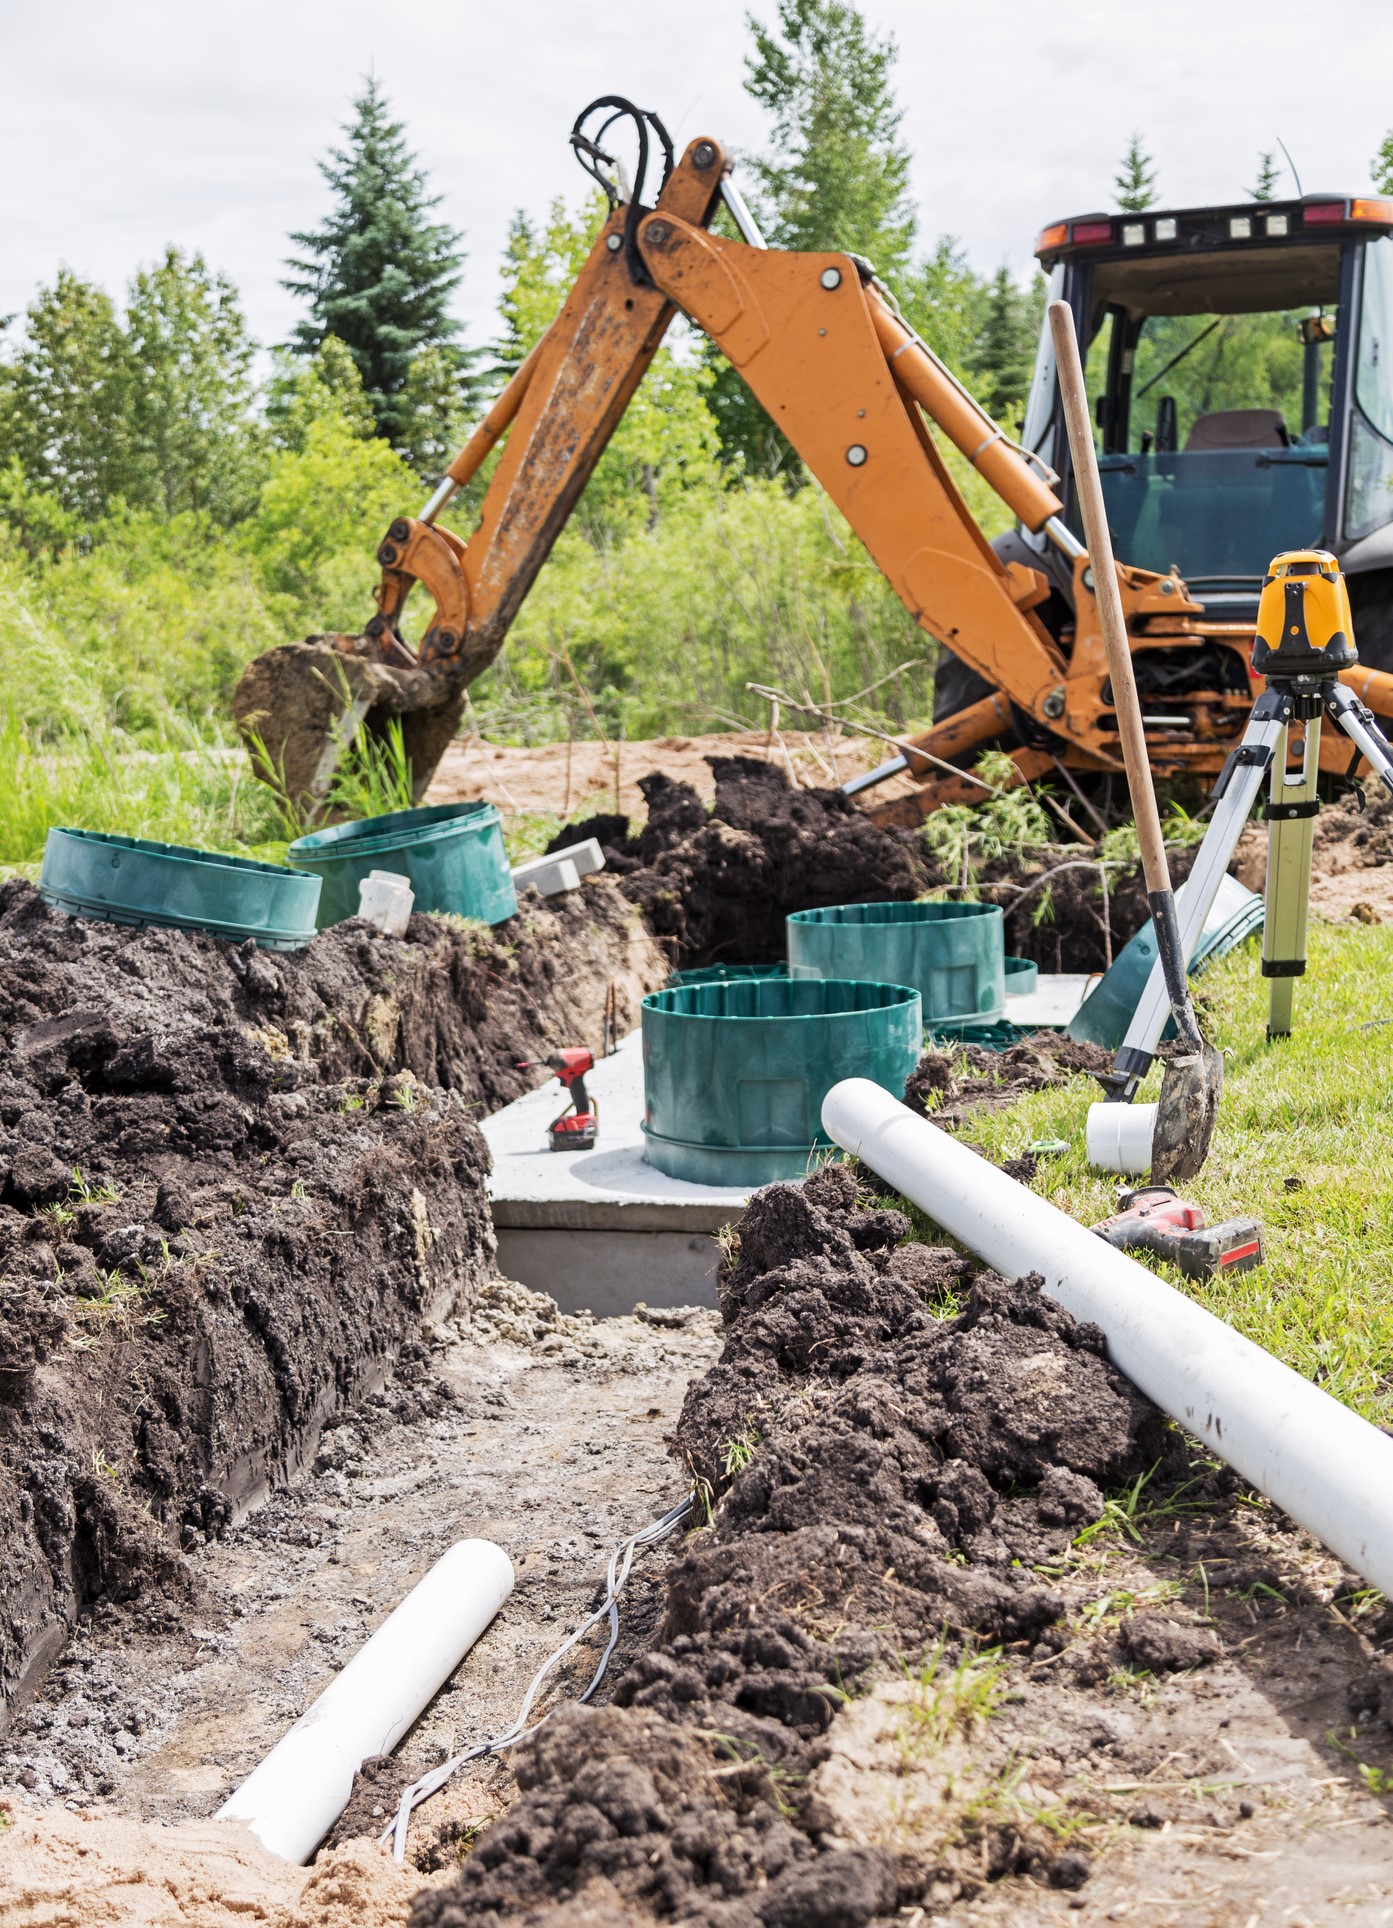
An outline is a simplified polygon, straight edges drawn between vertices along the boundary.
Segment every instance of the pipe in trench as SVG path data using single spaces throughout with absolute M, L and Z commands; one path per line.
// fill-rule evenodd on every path
M 349 1802 L 355 1773 L 365 1759 L 390 1752 L 482 1634 L 512 1591 L 515 1573 L 506 1553 L 493 1542 L 474 1538 L 456 1543 L 442 1556 L 213 1817 L 243 1820 L 268 1850 L 292 1863 L 306 1863 Z
M 834 1085 L 823 1102 L 822 1121 L 828 1135 L 1004 1276 L 1042 1275 L 1045 1291 L 1077 1319 L 1097 1323 L 1106 1335 L 1110 1360 L 1163 1410 L 1384 1593 L 1393 1589 L 1393 1439 L 1123 1253 L 1015 1181 L 869 1080 L 856 1078 Z

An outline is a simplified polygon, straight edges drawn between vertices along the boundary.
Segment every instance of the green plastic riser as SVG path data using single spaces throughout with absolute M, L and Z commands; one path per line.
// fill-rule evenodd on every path
M 926 1024 L 969 1021 L 992 1022 L 1002 1016 L 1005 1003 L 1004 920 L 1000 906 L 973 903 L 911 902 L 835 906 L 798 912 L 786 919 L 788 959 L 791 977 L 865 979 L 909 985 L 921 992 Z
M 846 1077 L 866 1077 L 899 1096 L 922 1051 L 922 999 L 909 987 L 879 983 L 761 977 L 670 988 L 644 998 L 641 1010 L 645 1084 L 645 1157 L 660 1171 L 687 1182 L 748 1189 L 805 1175 L 812 1153 L 831 1144 L 821 1131 L 821 1104 L 828 1090 Z
M 292 950 L 304 947 L 315 934 L 320 880 L 286 867 L 156 841 L 59 826 L 48 832 L 39 886 L 44 902 L 65 914 L 132 927 L 158 926 L 200 930 L 226 942 L 243 942 L 250 938 L 269 950 Z
M 516 913 L 517 902 L 502 835 L 500 812 L 488 802 L 469 802 L 396 812 L 334 826 L 302 837 L 290 846 L 289 859 L 297 868 L 323 878 L 318 920 L 321 929 L 358 914 L 360 885 L 374 869 L 405 875 L 413 888 L 415 910 L 449 912 L 497 925 Z

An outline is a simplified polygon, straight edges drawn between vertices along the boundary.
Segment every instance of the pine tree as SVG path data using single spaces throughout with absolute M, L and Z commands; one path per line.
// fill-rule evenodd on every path
M 1276 198 L 1276 187 L 1282 171 L 1277 165 L 1274 151 L 1261 151 L 1259 157 L 1259 167 L 1256 185 L 1247 191 L 1251 199 L 1258 202 L 1267 202 Z
M 981 330 L 968 360 L 972 389 L 989 413 L 1012 433 L 1018 433 L 1033 367 L 1039 305 L 1015 283 L 1004 264 L 992 279 L 987 296 Z
M 1155 192 L 1156 172 L 1153 160 L 1143 147 L 1141 134 L 1134 131 L 1115 180 L 1118 207 L 1125 212 L 1140 212 L 1153 205 L 1157 197 Z
M 1380 193 L 1393 194 L 1393 132 L 1389 132 L 1385 137 L 1371 164 L 1371 168 L 1374 186 Z
M 282 285 L 308 302 L 312 313 L 294 331 L 293 346 L 306 355 L 316 354 L 327 335 L 338 336 L 352 353 L 380 433 L 399 447 L 411 439 L 415 429 L 404 394 L 412 363 L 423 350 L 435 348 L 459 357 L 454 341 L 460 326 L 448 311 L 449 298 L 460 281 L 463 256 L 457 231 L 429 217 L 439 201 L 407 145 L 404 126 L 393 118 L 375 77 L 369 76 L 345 127 L 345 144 L 318 165 L 334 196 L 334 207 L 318 229 L 289 237 L 301 253 L 286 263 L 292 272 Z

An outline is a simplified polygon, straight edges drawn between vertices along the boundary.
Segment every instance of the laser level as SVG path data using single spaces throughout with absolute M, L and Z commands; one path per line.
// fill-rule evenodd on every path
M 1306 969 L 1306 942 L 1322 716 L 1327 716 L 1354 746 L 1350 778 L 1362 757 L 1393 794 L 1393 749 L 1372 713 L 1342 678 L 1359 663 L 1347 589 L 1336 557 L 1320 550 L 1279 553 L 1262 583 L 1252 667 L 1267 680 L 1240 743 L 1228 757 L 1213 790 L 1214 814 L 1180 901 L 1181 945 L 1190 961 L 1255 799 L 1267 779 L 1268 854 L 1262 972 L 1270 980 L 1268 1036 L 1274 1039 L 1291 1031 L 1295 979 Z M 1171 1008 L 1158 961 L 1153 969 L 1115 1062 L 1114 1081 L 1130 1099 L 1151 1063 Z

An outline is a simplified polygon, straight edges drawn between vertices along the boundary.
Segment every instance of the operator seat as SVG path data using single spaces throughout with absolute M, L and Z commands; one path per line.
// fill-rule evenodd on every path
M 1251 450 L 1290 446 L 1293 441 L 1281 411 L 1267 408 L 1218 410 L 1198 416 L 1190 427 L 1184 452 L 1221 452 Z

